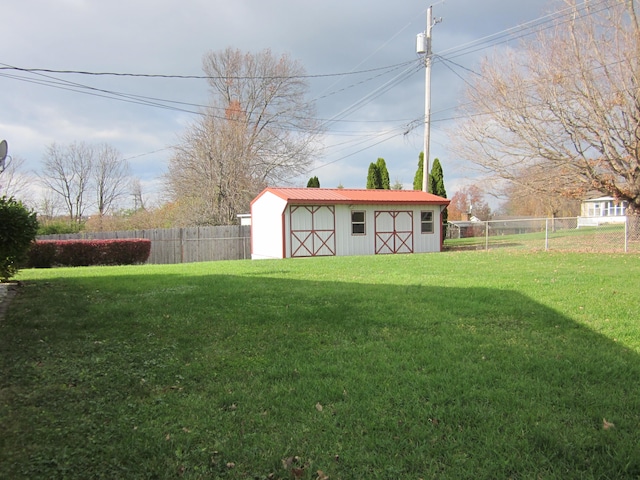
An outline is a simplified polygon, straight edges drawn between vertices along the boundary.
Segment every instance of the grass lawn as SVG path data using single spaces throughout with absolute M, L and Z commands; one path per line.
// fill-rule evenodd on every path
M 21 479 L 361 479 L 607 479 L 640 478 L 640 256 L 511 252 L 503 251 L 205 263 L 184 265 L 25 270 L 18 277 L 24 283 L 0 326 L 0 478 Z
M 547 250 L 557 252 L 612 253 L 625 253 L 625 247 L 627 253 L 640 253 L 640 241 L 630 240 L 625 243 L 625 226 L 621 224 L 602 225 L 597 227 L 565 228 L 558 223 L 558 230 L 546 232 L 544 223 L 537 222 L 540 230 L 527 233 L 511 234 L 491 234 L 487 238 L 483 232 L 478 231 L 477 236 L 445 239 L 444 248 L 448 251 L 496 249 L 494 248 L 524 249 L 532 251 L 549 249 Z

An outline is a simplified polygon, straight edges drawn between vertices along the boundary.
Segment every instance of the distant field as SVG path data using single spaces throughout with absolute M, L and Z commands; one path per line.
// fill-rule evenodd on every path
M 0 327 L 0 478 L 129 479 L 502 479 L 623 479 L 640 478 L 640 303 L 638 295 L 640 255 L 502 251 L 258 261 L 39 270 L 24 270 L 18 278 L 23 284 Z

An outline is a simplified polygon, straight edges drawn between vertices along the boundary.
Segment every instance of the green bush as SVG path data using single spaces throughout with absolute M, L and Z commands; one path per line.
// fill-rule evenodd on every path
M 0 281 L 7 281 L 16 274 L 21 264 L 25 259 L 30 245 L 35 239 L 38 228 L 38 223 L 35 212 L 28 210 L 21 202 L 14 199 L 4 196 L 0 198 Z
M 45 224 L 40 224 L 38 231 L 38 235 L 72 234 L 80 232 L 84 230 L 84 224 L 74 222 L 62 221 L 56 220 L 58 221 L 50 221 Z
M 47 268 L 57 266 L 122 265 L 138 264 L 146 262 L 150 254 L 151 241 L 147 239 L 115 239 L 111 240 L 44 240 L 36 241 L 29 250 L 27 266 L 31 268 Z

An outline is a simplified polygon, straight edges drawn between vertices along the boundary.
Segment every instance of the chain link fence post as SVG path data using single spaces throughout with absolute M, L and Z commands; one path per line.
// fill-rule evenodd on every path
M 544 251 L 547 252 L 549 251 L 549 219 L 545 217 L 544 224 Z
M 484 222 L 485 230 L 485 251 L 488 251 L 489 249 L 489 221 L 485 221 L 487 222 Z
M 625 218 L 624 225 L 624 252 L 628 254 L 628 247 L 629 227 L 629 218 L 628 214 Z

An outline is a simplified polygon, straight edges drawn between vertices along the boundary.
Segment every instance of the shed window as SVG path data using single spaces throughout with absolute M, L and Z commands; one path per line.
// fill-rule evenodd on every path
M 434 233 L 434 211 L 421 211 L 421 233 Z
M 363 235 L 366 233 L 365 228 L 365 211 L 352 211 L 351 213 L 352 235 Z

